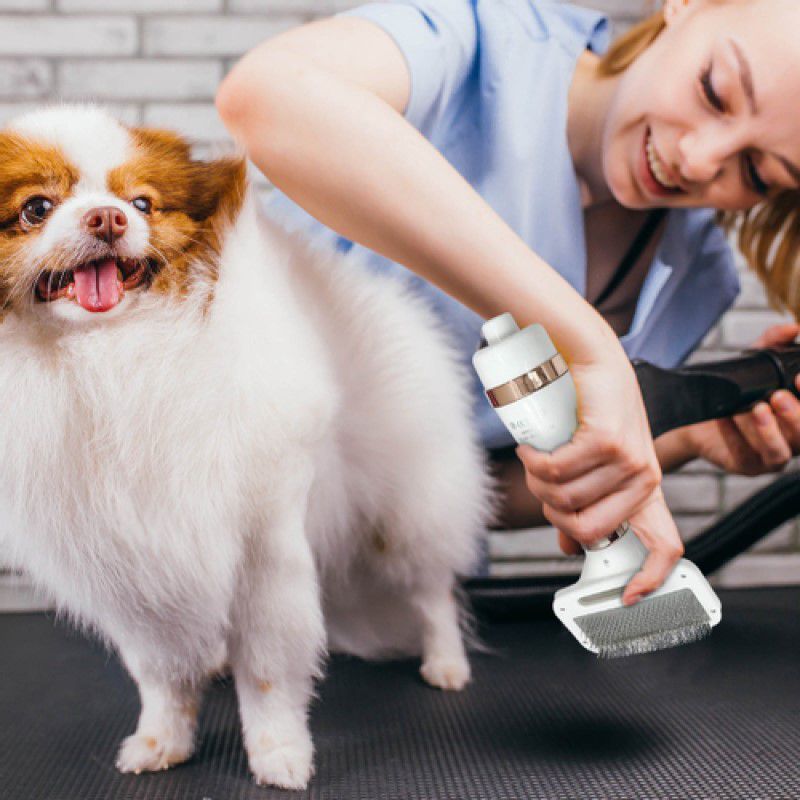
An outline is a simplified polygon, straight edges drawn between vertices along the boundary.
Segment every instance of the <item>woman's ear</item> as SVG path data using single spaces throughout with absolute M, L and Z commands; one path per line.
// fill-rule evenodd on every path
M 695 6 L 695 0 L 664 0 L 663 9 L 663 13 L 665 24 L 669 27 L 676 21 L 686 14 L 689 8 Z

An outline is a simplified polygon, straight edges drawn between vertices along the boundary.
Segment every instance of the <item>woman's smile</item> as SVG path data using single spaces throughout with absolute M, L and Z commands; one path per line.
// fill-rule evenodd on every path
M 676 180 L 660 157 L 653 141 L 651 129 L 646 125 L 643 141 L 639 150 L 638 168 L 639 182 L 648 194 L 660 197 L 671 196 L 683 193 Z

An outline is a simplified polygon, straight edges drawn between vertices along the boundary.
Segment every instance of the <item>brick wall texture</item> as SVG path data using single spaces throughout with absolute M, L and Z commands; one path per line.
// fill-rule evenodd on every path
M 110 106 L 124 121 L 172 127 L 183 132 L 197 142 L 200 150 L 217 150 L 228 140 L 213 105 L 214 92 L 224 74 L 246 49 L 287 28 L 358 4 L 352 0 L 0 0 L 0 124 L 23 110 L 54 100 L 94 100 Z M 665 479 L 665 491 L 685 537 L 692 535 L 716 515 L 739 502 L 770 478 L 724 477 L 704 464 L 696 463 Z M 707 339 L 697 358 L 710 358 L 743 348 L 767 325 L 785 318 L 769 309 L 757 280 L 742 270 L 743 290 L 739 301 Z M 796 521 L 778 530 L 740 566 L 731 581 L 785 580 L 800 577 L 800 532 Z M 497 572 L 539 571 L 557 566 L 558 553 L 552 537 L 537 530 L 494 536 L 491 548 Z M 618 33 L 653 8 L 652 0 L 597 0 L 591 4 L 609 13 Z

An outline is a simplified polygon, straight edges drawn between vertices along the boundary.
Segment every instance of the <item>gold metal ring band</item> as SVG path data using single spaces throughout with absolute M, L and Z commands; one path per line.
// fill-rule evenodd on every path
M 565 374 L 569 370 L 564 357 L 557 353 L 554 357 L 531 370 L 496 387 L 485 391 L 491 405 L 495 408 L 500 408 L 523 398 L 543 388 Z

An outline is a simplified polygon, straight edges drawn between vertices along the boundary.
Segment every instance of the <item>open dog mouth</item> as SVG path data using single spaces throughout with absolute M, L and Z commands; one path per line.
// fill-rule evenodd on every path
M 127 259 L 107 257 L 105 258 L 86 262 L 70 270 L 62 271 L 46 271 L 41 274 L 35 285 L 35 294 L 37 299 L 44 302 L 49 302 L 66 297 L 75 301 L 88 311 L 97 312 L 109 310 L 118 304 L 126 291 L 138 287 L 146 280 L 150 272 L 150 259 Z

